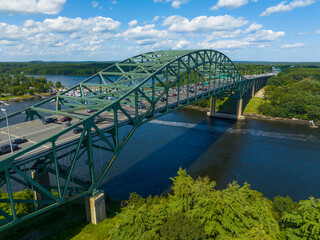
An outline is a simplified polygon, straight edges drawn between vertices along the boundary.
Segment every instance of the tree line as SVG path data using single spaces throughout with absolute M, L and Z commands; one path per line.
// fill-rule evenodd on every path
M 121 213 L 123 217 L 119 220 L 110 233 L 112 239 L 210 239 L 320 239 L 320 200 L 311 197 L 307 200 L 303 200 L 298 203 L 293 201 L 290 197 L 275 197 L 272 201 L 266 198 L 259 192 L 251 189 L 249 184 L 245 183 L 242 187 L 236 183 L 231 183 L 225 190 L 215 190 L 216 184 L 207 177 L 194 180 L 184 170 L 180 169 L 177 176 L 171 179 L 173 182 L 172 193 L 167 196 L 156 196 L 145 199 L 134 193 L 130 197 Z
M 113 62 L 26 62 L 22 63 L 0 63 L 0 73 L 13 74 L 39 75 L 62 75 L 83 76 L 88 76 L 92 75 L 101 70 L 113 64 Z
M 59 83 L 59 81 L 54 84 L 52 81 L 47 82 L 46 78 L 44 77 L 40 77 L 36 78 L 32 76 L 28 77 L 24 75 L 20 74 L 16 75 L 0 74 L 0 93 L 2 98 L 6 95 L 4 94 L 9 94 L 12 96 L 33 95 L 36 93 L 44 93 L 49 91 L 49 89 L 54 87 L 58 88 L 62 86 L 60 81 Z
M 300 67 L 296 68 L 287 68 L 277 75 L 269 79 L 265 88 L 265 101 L 258 106 L 258 111 L 262 114 L 275 117 L 294 118 L 307 119 L 316 121 L 320 120 L 320 68 L 311 68 Z
M 216 190 L 216 183 L 207 177 L 195 179 L 191 178 L 185 170 L 180 169 L 176 177 L 172 178 L 172 191 L 166 196 L 150 196 L 145 199 L 135 193 L 131 193 L 129 200 L 125 201 L 117 217 L 107 219 L 112 225 L 103 233 L 102 239 L 135 239 L 139 240 L 156 239 L 174 240 L 179 239 L 197 240 L 204 239 L 242 239 L 251 240 L 255 239 L 264 240 L 320 239 L 320 199 L 312 198 L 295 202 L 289 197 L 274 197 L 273 201 L 265 197 L 259 192 L 251 189 L 250 185 L 246 183 L 242 186 L 234 182 L 229 184 L 227 188 L 220 190 Z M 16 204 L 17 215 L 21 216 L 33 210 L 33 204 Z M 31 190 L 25 190 L 14 194 L 14 198 L 25 199 L 33 199 Z M 0 209 L 11 215 L 10 203 L 0 203 Z M 8 198 L 8 194 L 0 191 L 0 199 Z

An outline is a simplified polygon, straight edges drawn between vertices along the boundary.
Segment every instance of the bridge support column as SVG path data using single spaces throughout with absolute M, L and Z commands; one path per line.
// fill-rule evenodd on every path
M 50 182 L 49 175 L 48 171 L 42 171 L 44 172 L 39 172 L 38 175 L 41 175 L 35 181 L 44 187 L 49 190 L 48 187 L 49 185 L 50 187 Z M 41 193 L 34 191 L 35 200 L 46 200 L 51 199 L 46 195 L 42 195 Z M 32 172 L 31 170 L 31 175 L 32 179 L 35 179 L 37 177 L 36 172 L 34 169 Z
M 207 115 L 211 117 L 213 117 L 216 112 L 215 109 L 216 103 L 216 99 L 215 97 L 211 97 L 210 102 L 210 112 L 207 112 Z
M 246 117 L 242 116 L 243 101 L 242 97 L 241 99 L 238 99 L 237 104 L 236 115 L 236 119 L 238 120 L 242 120 Z
M 87 196 L 85 197 L 86 217 L 88 222 L 92 222 L 91 223 L 96 225 L 106 219 L 106 210 L 104 194 L 103 192 L 97 192 L 99 191 L 92 193 L 92 196 Z
M 244 120 L 245 118 L 246 117 L 242 116 L 242 107 L 243 109 L 242 99 L 239 99 L 237 102 L 237 107 L 236 112 L 235 114 L 221 113 L 215 111 L 215 99 L 213 96 L 211 99 L 210 110 L 210 112 L 207 112 L 207 116 L 212 117 L 223 118 L 227 119 L 240 120 Z
M 251 96 L 252 99 L 255 95 L 255 83 L 256 85 L 255 81 L 252 87 L 252 91 Z

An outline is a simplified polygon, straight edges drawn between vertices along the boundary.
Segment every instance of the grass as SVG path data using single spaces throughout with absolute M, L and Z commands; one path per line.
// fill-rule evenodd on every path
M 43 214 L 29 220 L 16 225 L 0 233 L 0 239 L 13 240 L 29 240 L 33 239 L 42 240 L 58 240 L 81 239 L 108 239 L 110 230 L 121 216 L 115 214 L 115 211 L 120 212 L 120 201 L 114 200 L 107 200 L 106 207 L 107 205 L 107 219 L 97 225 L 92 224 L 87 222 L 84 201 L 84 199 L 79 199 Z
M 264 101 L 263 98 L 258 97 L 255 97 L 251 98 L 249 102 L 247 104 L 244 109 L 243 114 L 248 113 L 258 113 L 258 106 Z
M 38 92 L 34 93 L 34 95 L 29 95 L 29 94 L 17 96 L 5 96 L 1 97 L 0 95 L 0 100 L 3 101 L 7 101 L 13 99 L 29 99 L 37 97 L 40 95 L 45 96 L 51 96 L 51 93 L 36 93 Z
M 216 107 L 215 105 L 216 111 L 218 111 L 224 113 L 234 113 L 236 112 L 237 104 L 237 99 L 235 98 L 229 97 L 231 98 L 217 98 L 216 101 Z M 259 97 L 254 97 L 252 98 L 248 97 L 244 97 L 243 100 L 243 114 L 248 113 L 259 113 L 258 110 L 258 106 L 264 101 L 263 98 Z M 197 106 L 209 108 L 210 106 L 210 98 L 201 101 L 196 104 Z

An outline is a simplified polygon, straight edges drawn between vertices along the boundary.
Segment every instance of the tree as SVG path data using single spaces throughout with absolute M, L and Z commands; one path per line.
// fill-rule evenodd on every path
M 59 81 L 57 81 L 55 85 L 56 88 L 61 88 L 62 86 L 61 82 Z

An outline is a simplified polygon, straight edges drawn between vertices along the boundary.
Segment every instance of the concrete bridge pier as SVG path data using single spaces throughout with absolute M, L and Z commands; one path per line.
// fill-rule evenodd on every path
M 36 170 L 32 170 L 31 173 L 31 177 L 32 179 L 36 179 L 36 182 L 43 186 L 45 188 L 50 191 L 50 189 L 48 189 L 48 186 L 50 186 L 50 180 L 48 171 L 39 171 L 37 175 L 36 174 Z M 34 196 L 35 200 L 49 200 L 50 198 L 46 195 L 44 195 L 34 190 Z M 39 177 L 36 176 L 39 175 Z
M 92 223 L 96 225 L 106 219 L 106 209 L 104 193 L 101 191 L 97 191 L 97 190 L 92 193 L 94 194 L 85 197 L 85 201 L 86 215 L 87 221 Z
M 243 105 L 243 101 L 242 98 L 237 100 L 237 107 L 236 112 L 235 114 L 221 113 L 215 111 L 215 107 L 216 99 L 215 97 L 211 97 L 210 108 L 210 112 L 207 112 L 207 115 L 210 117 L 223 118 L 227 119 L 240 120 L 244 120 L 245 118 L 242 114 Z
M 251 98 L 253 98 L 255 95 L 255 87 L 256 83 L 255 80 L 253 85 L 252 88 Z

